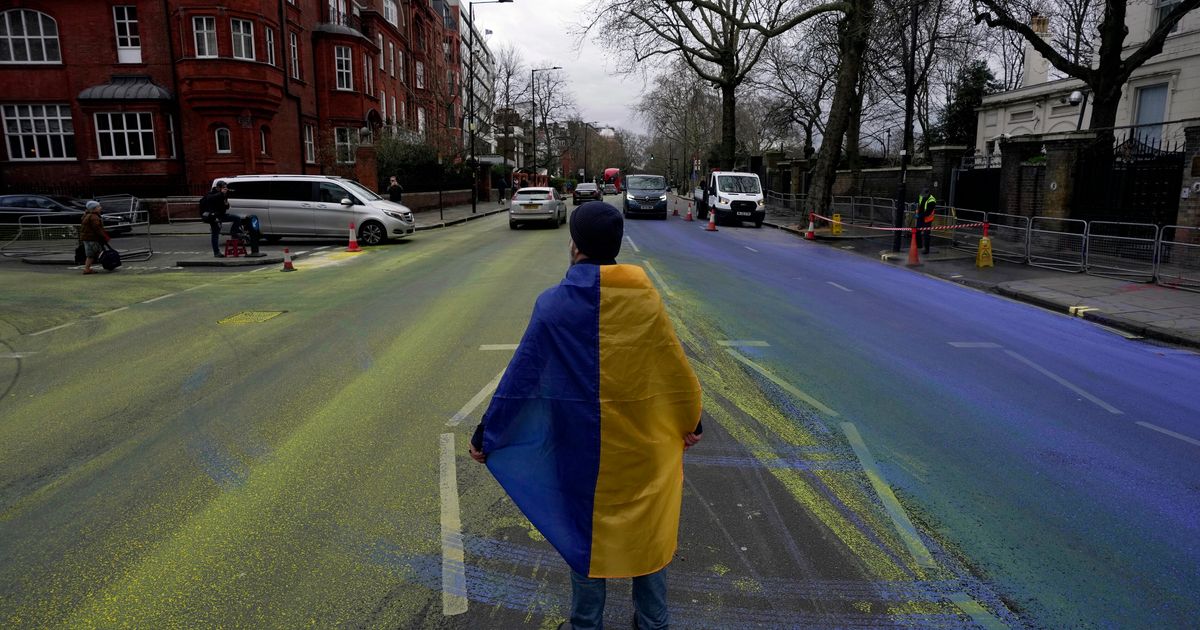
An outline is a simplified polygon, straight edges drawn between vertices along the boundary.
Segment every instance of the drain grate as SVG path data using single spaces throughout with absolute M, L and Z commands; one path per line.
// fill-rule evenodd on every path
M 218 324 L 237 324 L 260 323 L 264 322 L 287 312 L 288 311 L 245 311 L 228 317 L 219 321 Z

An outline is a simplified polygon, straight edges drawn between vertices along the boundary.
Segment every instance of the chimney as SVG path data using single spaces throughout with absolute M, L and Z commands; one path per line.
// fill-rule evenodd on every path
M 1022 74 L 1022 87 L 1030 86 L 1045 83 L 1048 75 L 1049 63 L 1028 41 L 1025 45 L 1023 76 Z M 1030 18 L 1030 28 L 1044 41 L 1049 41 L 1049 17 L 1035 13 Z

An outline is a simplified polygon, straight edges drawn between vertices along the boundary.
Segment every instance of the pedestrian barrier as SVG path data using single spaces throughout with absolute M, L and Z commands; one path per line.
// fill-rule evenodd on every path
M 1021 264 L 1027 263 L 1029 256 L 1030 217 L 999 213 L 987 213 L 993 257 L 1010 262 Z
M 979 248 L 979 242 L 983 235 L 982 231 L 970 230 L 957 230 L 936 231 L 932 233 L 940 238 L 949 239 L 951 248 L 976 253 Z M 951 207 L 947 209 L 944 214 L 938 214 L 934 224 L 955 225 L 963 223 L 988 223 L 988 216 L 986 212 Z
M 1200 228 L 1177 226 L 1166 226 L 1160 230 L 1157 257 L 1157 280 L 1159 284 L 1170 287 L 1200 292 Z
M 167 196 L 164 207 L 168 224 L 178 222 L 195 222 L 200 220 L 199 205 L 200 197 L 190 196 Z
M 82 216 L 80 212 L 52 212 L 18 217 L 15 229 L 7 230 L 0 241 L 0 255 L 16 258 L 31 258 L 45 256 L 59 256 L 73 259 L 79 236 L 79 226 Z M 120 249 L 122 259 L 128 261 L 147 261 L 153 254 L 149 224 L 144 212 L 139 211 L 138 199 L 125 196 L 126 206 L 110 197 L 115 215 L 133 220 L 106 224 L 106 229 L 113 230 L 118 236 L 124 234 Z M 134 248 L 126 246 L 138 242 L 141 238 L 145 238 L 145 246 Z M 104 214 L 108 215 L 109 205 L 104 205 Z
M 1054 270 L 1077 273 L 1085 271 L 1085 252 L 1087 233 L 1087 221 L 1044 217 L 1032 217 L 1030 221 L 1029 236 L 1029 253 L 1028 260 L 1030 265 Z
M 1085 254 L 1085 270 L 1088 274 L 1140 282 L 1153 282 L 1155 278 L 1155 263 L 1159 232 L 1157 226 L 1150 224 L 1093 221 L 1087 224 L 1087 238 Z

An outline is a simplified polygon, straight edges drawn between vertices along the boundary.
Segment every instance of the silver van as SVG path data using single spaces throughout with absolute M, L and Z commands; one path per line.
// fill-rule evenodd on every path
M 375 246 L 391 238 L 401 238 L 415 232 L 414 214 L 407 207 L 387 200 L 353 180 L 332 176 L 306 175 L 240 175 L 213 180 L 226 182 L 228 187 L 229 213 L 241 216 L 253 214 L 259 217 L 263 238 L 272 242 L 285 237 L 311 237 L 346 238 L 350 224 L 356 225 L 358 243 Z

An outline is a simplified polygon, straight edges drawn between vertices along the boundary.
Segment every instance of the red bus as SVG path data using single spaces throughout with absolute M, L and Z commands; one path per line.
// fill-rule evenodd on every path
M 622 191 L 623 179 L 619 168 L 608 168 L 604 170 L 602 184 L 613 184 L 618 194 Z

